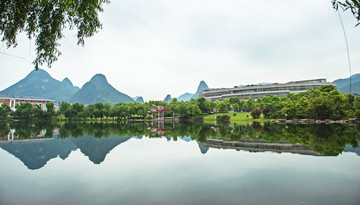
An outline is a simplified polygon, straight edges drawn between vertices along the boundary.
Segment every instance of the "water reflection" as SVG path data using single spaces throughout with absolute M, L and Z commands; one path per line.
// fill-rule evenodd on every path
M 336 124 L 332 125 L 285 125 L 256 123 L 240 125 L 192 123 L 194 122 L 176 123 L 153 122 L 151 123 L 35 123 L 0 123 L 0 147 L 18 158 L 30 169 L 38 169 L 44 166 L 50 159 L 58 157 L 65 160 L 72 151 L 79 149 L 93 164 L 99 164 L 103 162 L 110 151 L 116 147 L 132 138 L 141 138 L 145 136 L 151 138 L 165 138 L 175 141 L 179 140 L 188 141 L 196 140 L 200 152 L 205 155 L 210 148 L 231 149 L 242 150 L 252 152 L 265 152 L 269 151 L 279 153 L 283 152 L 316 156 L 321 155 L 336 156 L 343 152 L 356 152 L 359 156 L 360 126 Z

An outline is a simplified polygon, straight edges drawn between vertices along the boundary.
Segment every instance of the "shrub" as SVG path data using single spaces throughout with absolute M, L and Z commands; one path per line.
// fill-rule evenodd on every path
M 230 116 L 228 115 L 221 115 L 223 116 L 218 116 L 216 117 L 216 121 L 220 122 L 229 123 L 230 121 Z
M 358 120 L 360 120 L 360 110 L 356 110 L 355 115 L 354 113 L 354 117 Z
M 255 108 L 255 110 L 254 108 L 250 114 L 251 115 L 253 119 L 259 119 L 262 112 L 263 111 L 259 108 Z

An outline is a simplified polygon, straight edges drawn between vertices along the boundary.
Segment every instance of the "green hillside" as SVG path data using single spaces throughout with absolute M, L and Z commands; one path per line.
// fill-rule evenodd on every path
M 79 102 L 85 104 L 85 105 L 94 104 L 98 102 L 115 104 L 121 102 L 134 102 L 134 100 L 129 96 L 125 94 L 120 92 L 110 85 L 103 74 L 96 74 L 89 82 L 85 83 L 83 87 L 76 93 L 71 97 L 70 102 L 72 103 Z
M 72 95 L 76 93 L 80 89 L 74 86 L 68 78 L 66 78 L 61 82 L 51 77 L 45 70 L 39 69 L 38 71 L 34 70 L 29 73 L 26 77 L 13 85 L 0 92 L 1 94 L 15 95 L 32 96 L 43 97 L 55 100 L 55 102 L 69 101 Z

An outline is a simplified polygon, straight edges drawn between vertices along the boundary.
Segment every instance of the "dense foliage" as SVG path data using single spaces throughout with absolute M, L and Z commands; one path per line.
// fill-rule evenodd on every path
M 297 119 L 318 119 L 322 120 L 327 119 L 336 120 L 354 118 L 359 118 L 360 99 L 359 97 L 355 97 L 351 94 L 341 94 L 333 85 L 328 85 L 317 89 L 310 89 L 306 92 L 297 93 L 297 94 L 290 93 L 286 96 L 282 97 L 272 96 L 274 95 L 268 95 L 255 101 L 251 98 L 246 101 L 231 99 L 229 100 L 230 106 L 233 110 L 249 111 L 258 114 L 260 109 L 264 118 L 272 119 L 276 118 Z M 254 115 L 256 119 L 259 115 Z
M 350 10 L 350 11 L 356 19 L 358 23 L 356 25 L 357 27 L 360 23 L 360 1 L 358 0 L 346 0 L 344 1 L 332 0 L 333 8 L 337 10 L 338 10 L 340 6 L 343 10 Z
M 217 122 L 230 123 L 230 116 L 228 115 L 220 115 L 222 116 L 218 115 L 216 118 L 216 120 Z
M 42 108 L 38 105 L 33 106 L 31 103 L 24 103 L 18 104 L 15 106 L 16 110 L 15 112 L 11 112 L 10 114 L 13 118 L 17 119 L 26 120 L 36 119 L 47 120 L 51 119 L 55 114 L 54 104 L 50 102 L 46 103 L 46 109 L 45 111 L 41 109 Z
M 17 45 L 16 37 L 21 32 L 25 32 L 29 39 L 35 38 L 36 52 L 36 58 L 33 62 L 36 68 L 45 63 L 49 66 L 62 54 L 58 49 L 59 45 L 58 41 L 64 36 L 62 32 L 63 28 L 77 29 L 78 44 L 84 45 L 84 38 L 92 36 L 102 26 L 98 17 L 98 12 L 103 11 L 102 5 L 110 2 L 107 0 L 30 0 L 26 1 L 12 0 L 2 0 L 0 3 L 0 35 L 3 35 L 2 41 L 5 41 L 8 47 Z

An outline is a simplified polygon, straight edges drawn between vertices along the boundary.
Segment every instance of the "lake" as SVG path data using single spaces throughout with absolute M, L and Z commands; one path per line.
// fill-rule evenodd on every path
M 27 123 L 14 123 L 10 124 L 2 122 L 0 126 L 0 204 L 8 205 L 31 204 L 124 204 L 128 205 L 157 204 L 247 204 L 288 205 L 305 204 L 344 205 L 360 205 L 360 126 L 350 125 L 320 125 L 250 124 L 178 123 Z

